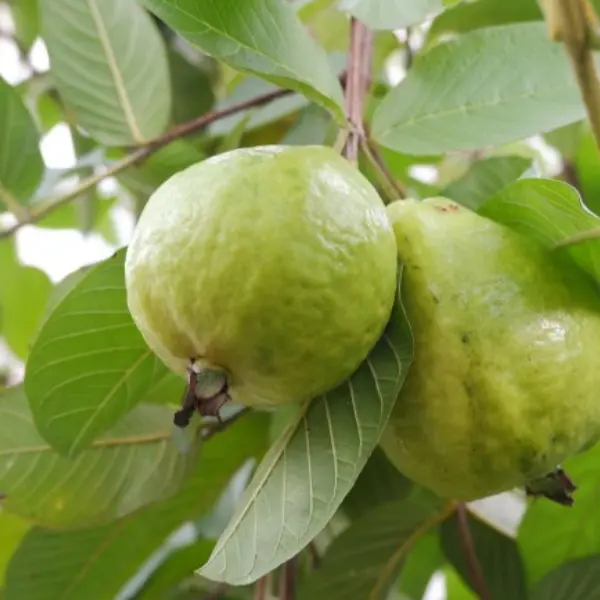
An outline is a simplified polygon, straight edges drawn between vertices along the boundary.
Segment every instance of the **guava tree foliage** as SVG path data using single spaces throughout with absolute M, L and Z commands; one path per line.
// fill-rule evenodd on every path
M 516 491 L 468 505 L 439 498 L 398 473 L 377 446 L 413 359 L 412 335 L 399 294 L 389 326 L 364 362 L 347 381 L 319 398 L 271 411 L 224 409 L 221 420 L 197 416 L 183 432 L 172 424 L 187 385 L 149 350 L 127 309 L 123 266 L 129 221 L 135 221 L 156 187 L 186 167 L 233 148 L 270 144 L 333 146 L 366 175 L 386 201 L 442 195 L 536 240 L 569 264 L 600 281 L 600 127 L 596 0 L 251 0 L 11 0 L 0 2 L 0 259 L 0 334 L 13 359 L 3 370 L 0 404 L 0 597 L 5 600 L 212 599 L 432 599 L 429 584 L 442 574 L 448 600 L 592 600 L 600 587 L 600 447 L 594 445 L 561 465 L 578 488 L 572 508 Z M 55 281 L 23 258 L 34 227 L 50 236 L 58 230 L 74 230 L 112 246 L 113 254 Z M 68 130 L 77 161 L 68 169 L 48 168 L 40 143 L 59 125 Z M 33 59 L 42 44 L 48 51 L 50 69 L 40 69 Z

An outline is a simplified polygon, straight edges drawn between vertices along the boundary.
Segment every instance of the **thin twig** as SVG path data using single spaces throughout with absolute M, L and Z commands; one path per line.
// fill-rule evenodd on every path
M 463 549 L 466 558 L 471 581 L 474 589 L 480 600 L 493 600 L 486 584 L 482 569 L 478 560 L 468 522 L 468 516 L 466 507 L 464 503 L 458 503 L 456 506 L 456 515 L 458 522 L 459 535 Z
M 553 249 L 572 245 L 576 245 L 587 241 L 596 240 L 600 239 L 600 227 L 596 227 L 591 229 L 580 232 L 566 238 L 554 244 Z
M 411 42 L 412 29 L 408 26 L 405 31 L 406 38 L 405 40 L 404 57 L 403 64 L 405 71 L 409 71 L 412 66 L 414 59 L 414 52 L 412 47 Z
M 372 32 L 358 20 L 352 17 L 350 25 L 350 43 L 347 66 L 346 107 L 347 116 L 350 126 L 350 130 L 344 151 L 346 158 L 356 164 L 360 144 L 365 135 L 363 122 L 365 98 L 371 79 L 370 75 L 371 71 L 373 40 Z
M 279 594 L 279 600 L 295 600 L 296 596 L 296 588 L 297 578 L 298 562 L 297 557 L 293 557 L 285 563 L 281 570 L 281 580 Z
M 269 581 L 269 575 L 265 575 L 256 582 L 254 589 L 253 600 L 265 600 L 267 593 L 267 585 Z
M 561 174 L 564 181 L 573 187 L 582 195 L 582 188 L 581 183 L 575 164 L 570 160 L 565 160 Z
M 8 237 L 23 226 L 37 222 L 58 208 L 68 203 L 103 180 L 118 173 L 135 164 L 140 162 L 175 140 L 191 135 L 209 124 L 247 109 L 261 106 L 281 97 L 291 94 L 293 90 L 285 89 L 278 89 L 226 108 L 208 112 L 197 118 L 173 127 L 163 134 L 158 136 L 143 146 L 135 150 L 103 171 L 81 181 L 73 190 L 62 196 L 49 199 L 30 211 L 29 217 L 25 220 L 20 221 L 15 225 L 0 232 L 0 238 Z
M 320 568 L 321 564 L 321 557 L 319 552 L 313 540 L 307 545 L 307 551 L 310 558 L 310 564 L 311 568 L 316 569 Z
M 390 171 L 378 148 L 369 138 L 362 140 L 361 148 L 375 170 L 375 172 L 384 190 L 390 201 L 406 197 L 406 192 L 402 185 L 396 180 Z
M 214 425 L 206 426 L 201 427 L 201 435 L 203 442 L 208 440 L 215 435 L 221 432 L 229 427 L 244 415 L 248 413 L 250 409 L 246 407 L 244 407 L 228 419 L 223 421 L 217 421 Z
M 595 23 L 590 22 L 591 15 L 596 16 L 587 0 L 544 0 L 544 6 L 549 33 L 552 39 L 563 42 L 577 80 L 580 91 L 597 145 L 600 149 L 600 83 L 595 66 L 593 51 L 595 33 L 593 29 Z

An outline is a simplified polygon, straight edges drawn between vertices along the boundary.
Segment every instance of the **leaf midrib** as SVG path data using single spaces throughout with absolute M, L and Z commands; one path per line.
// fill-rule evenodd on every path
M 135 445 L 151 444 L 168 440 L 171 436 L 171 432 L 159 432 L 155 433 L 135 435 L 103 440 L 97 440 L 92 443 L 88 451 L 94 449 Z M 27 454 L 38 454 L 48 452 L 55 452 L 53 448 L 47 444 L 42 444 L 35 446 L 31 446 L 15 449 L 4 449 L 0 450 L 0 457 L 9 456 L 17 456 Z
M 98 32 L 98 36 L 106 57 L 108 67 L 113 77 L 117 94 L 124 112 L 126 121 L 129 127 L 134 140 L 139 143 L 143 143 L 145 140 L 138 126 L 132 106 L 129 100 L 122 76 L 117 64 L 104 23 L 102 16 L 97 6 L 96 0 L 87 0 L 90 14 Z

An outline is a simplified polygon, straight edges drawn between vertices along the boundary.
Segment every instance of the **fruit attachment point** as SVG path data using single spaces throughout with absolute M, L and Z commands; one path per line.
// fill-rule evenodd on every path
M 177 427 L 184 428 L 189 424 L 196 410 L 202 416 L 212 416 L 220 420 L 220 408 L 229 400 L 227 376 L 226 372 L 219 369 L 203 367 L 191 359 L 188 368 L 188 386 L 185 392 L 180 409 L 174 415 L 173 422 Z
M 525 488 L 527 495 L 535 497 L 544 497 L 564 506 L 572 506 L 574 503 L 573 493 L 578 489 L 561 467 L 557 467 L 554 471 L 544 476 L 529 483 Z

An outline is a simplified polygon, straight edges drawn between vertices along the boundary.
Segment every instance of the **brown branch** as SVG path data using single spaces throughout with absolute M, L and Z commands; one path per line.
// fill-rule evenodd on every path
M 377 146 L 373 143 L 371 139 L 367 138 L 362 141 L 361 147 L 365 155 L 369 160 L 384 190 L 390 201 L 406 197 L 406 191 L 402 185 L 398 182 L 392 174 L 387 165 Z
M 320 568 L 321 564 L 321 557 L 319 552 L 313 540 L 307 545 L 307 550 L 310 560 L 310 564 L 311 568 L 316 569 Z
M 355 163 L 357 162 L 359 148 L 361 141 L 365 136 L 363 119 L 365 99 L 371 79 L 371 69 L 373 45 L 373 38 L 372 33 L 363 23 L 352 17 L 350 24 L 350 43 L 347 66 L 347 83 L 345 96 L 347 117 L 349 122 L 350 130 L 343 153 L 347 159 Z
M 0 232 L 0 239 L 11 235 L 23 226 L 37 222 L 58 208 L 68 203 L 106 178 L 114 175 L 137 163 L 142 161 L 173 141 L 190 135 L 212 123 L 247 109 L 261 106 L 294 92 L 288 89 L 277 89 L 254 98 L 234 105 L 225 109 L 210 111 L 197 118 L 173 127 L 141 147 L 135 150 L 103 171 L 85 179 L 72 190 L 63 196 L 49 199 L 30 211 L 28 218 Z
M 493 600 L 487 587 L 483 573 L 478 559 L 469 527 L 467 510 L 464 503 L 458 503 L 455 510 L 458 524 L 459 535 L 464 554 L 466 558 L 471 581 L 475 592 L 481 600 Z
M 265 575 L 256 582 L 254 589 L 253 600 L 265 600 L 267 596 L 267 585 L 269 581 L 269 575 Z
M 597 31 L 597 17 L 587 0 L 544 0 L 543 5 L 550 37 L 557 41 L 562 41 L 574 71 L 590 124 L 598 148 L 600 148 L 600 83 L 596 69 L 592 49 L 596 45 Z
M 297 573 L 298 569 L 298 561 L 296 556 L 287 561 L 283 566 L 281 570 L 281 580 L 279 594 L 279 600 L 295 600 L 296 596 Z

